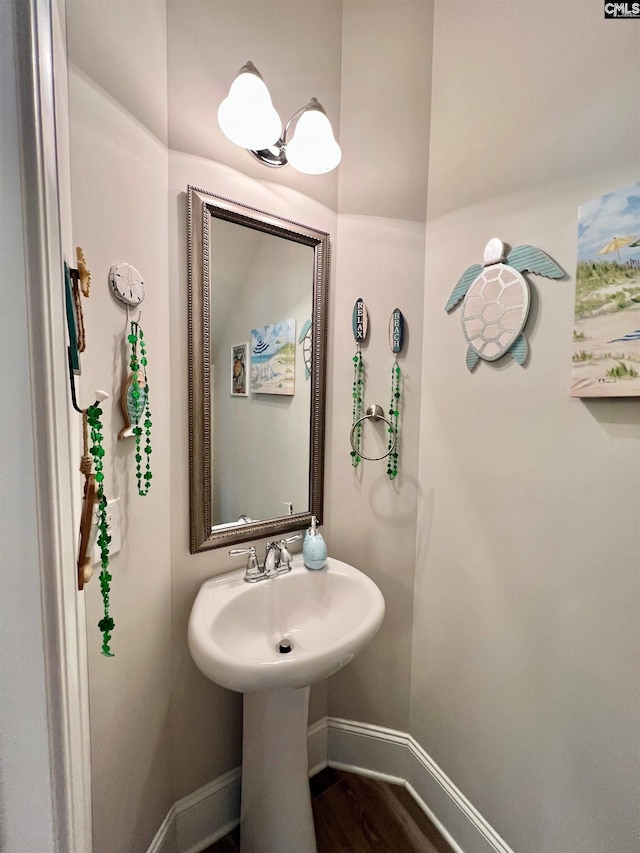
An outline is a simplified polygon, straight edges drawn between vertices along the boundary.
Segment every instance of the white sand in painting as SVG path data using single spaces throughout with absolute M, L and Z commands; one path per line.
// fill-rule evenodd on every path
M 635 307 L 624 310 L 574 321 L 574 328 L 579 340 L 574 340 L 571 382 L 571 396 L 600 397 L 633 396 L 640 395 L 640 340 L 611 342 L 640 329 L 640 308 Z M 616 369 L 621 363 L 625 364 L 630 372 L 637 372 L 637 376 L 616 376 L 608 375 L 609 371 Z
M 293 395 L 295 390 L 294 380 L 295 360 L 295 350 L 292 344 L 287 344 L 275 355 L 268 361 L 258 364 L 251 364 L 251 387 L 253 392 L 269 394 Z

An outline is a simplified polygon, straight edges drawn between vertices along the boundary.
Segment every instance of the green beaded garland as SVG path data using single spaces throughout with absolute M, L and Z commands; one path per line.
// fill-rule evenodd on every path
M 392 480 L 396 477 L 398 472 L 399 444 L 399 422 L 401 390 L 401 368 L 396 360 L 392 366 L 391 385 L 391 398 L 389 412 L 389 420 L 391 425 L 388 430 L 389 434 L 387 462 L 387 476 Z
M 110 657 L 114 656 L 110 649 L 111 633 L 116 625 L 109 613 L 110 597 L 110 584 L 112 577 L 108 571 L 109 563 L 109 547 L 111 540 L 107 519 L 107 499 L 104 493 L 104 486 L 103 459 L 105 452 L 102 446 L 103 436 L 103 430 L 101 418 L 102 414 L 101 406 L 97 403 L 87 409 L 87 422 L 90 428 L 91 444 L 89 449 L 94 461 L 95 477 L 97 486 L 98 522 L 98 533 L 97 542 L 100 552 L 101 571 L 99 577 L 101 593 L 103 601 L 104 617 L 98 622 L 98 626 L 103 635 L 102 654 Z
M 146 496 L 150 490 L 152 475 L 150 463 L 150 456 L 152 452 L 151 441 L 151 433 L 152 423 L 149 405 L 149 388 L 146 370 L 148 363 L 143 331 L 138 322 L 131 321 L 131 332 L 128 337 L 131 349 L 130 369 L 135 378 L 132 384 L 131 394 L 133 403 L 133 420 L 135 424 L 133 431 L 136 442 L 136 476 L 139 496 Z M 146 458 L 145 472 L 142 474 L 142 454 L 141 449 L 143 429 L 145 438 L 144 451 Z M 144 378 L 144 393 L 141 400 L 140 388 L 137 379 L 141 370 Z M 146 409 L 146 417 L 141 426 L 140 422 Z M 138 361 L 138 343 L 140 348 L 140 358 Z
M 354 368 L 354 374 L 352 396 L 352 424 L 355 424 L 362 416 L 364 392 L 364 382 L 365 378 L 364 369 L 364 363 L 359 345 L 356 353 L 353 358 Z M 362 433 L 362 422 L 355 429 L 353 439 L 353 445 L 356 449 L 351 450 L 352 465 L 354 468 L 358 466 L 361 460 L 360 452 Z

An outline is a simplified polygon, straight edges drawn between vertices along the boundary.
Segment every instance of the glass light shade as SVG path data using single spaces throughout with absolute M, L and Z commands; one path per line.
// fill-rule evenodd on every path
M 341 159 L 341 150 L 334 137 L 331 125 L 322 108 L 313 107 L 306 110 L 298 120 L 293 138 L 287 143 L 286 152 L 287 159 L 291 166 L 301 172 L 308 174 L 320 174 L 328 172 L 336 168 Z
M 218 123 L 225 136 L 238 146 L 248 149 L 259 150 L 267 148 L 275 144 L 282 134 L 282 122 L 272 103 L 268 89 L 258 74 L 243 70 L 236 78 L 230 88 L 228 96 L 222 102 L 218 111 Z

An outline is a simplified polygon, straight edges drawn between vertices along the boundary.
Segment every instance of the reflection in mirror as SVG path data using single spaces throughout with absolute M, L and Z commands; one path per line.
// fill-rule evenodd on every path
M 212 479 L 212 525 L 236 522 L 242 515 L 258 521 L 288 514 L 288 503 L 298 512 L 309 512 L 309 430 L 301 427 L 310 423 L 310 374 L 306 378 L 303 353 L 298 337 L 311 317 L 313 270 L 313 247 L 216 218 L 209 229 L 213 256 L 210 380 L 212 391 L 211 445 L 215 475 Z
M 308 524 L 312 514 L 322 518 L 325 362 L 327 315 L 328 235 L 190 187 L 189 192 L 189 277 L 191 552 L 302 528 Z

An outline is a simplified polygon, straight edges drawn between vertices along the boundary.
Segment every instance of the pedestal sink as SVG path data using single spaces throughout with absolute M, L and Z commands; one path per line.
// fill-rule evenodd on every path
M 384 617 L 385 602 L 379 589 L 366 575 L 347 564 L 330 557 L 324 570 L 308 571 L 297 556 L 289 573 L 253 584 L 245 583 L 243 569 L 205 581 L 197 594 L 189 620 L 188 641 L 193 660 L 207 678 L 227 688 L 244 693 L 241 830 L 241 853 L 315 853 L 316 847 L 308 784 L 307 741 L 307 721 L 309 685 L 342 669 L 376 634 Z

